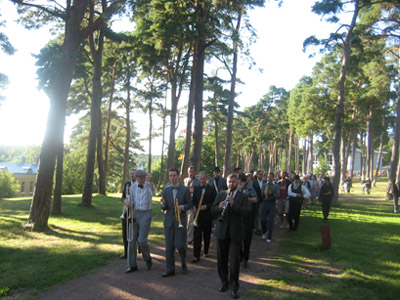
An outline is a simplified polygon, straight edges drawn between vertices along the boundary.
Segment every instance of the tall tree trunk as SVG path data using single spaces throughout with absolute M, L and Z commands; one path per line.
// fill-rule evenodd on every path
M 332 183 L 334 189 L 334 193 L 333 202 L 336 202 L 338 199 L 338 195 L 340 180 L 340 172 L 341 168 L 340 159 L 340 147 L 342 126 L 342 122 L 344 111 L 345 91 L 345 87 L 346 73 L 349 59 L 350 47 L 350 43 L 352 35 L 353 30 L 356 24 L 357 19 L 359 10 L 359 0 L 355 0 L 354 5 L 354 9 L 352 18 L 351 23 L 346 34 L 343 46 L 343 53 L 342 62 L 339 80 L 339 93 L 338 100 L 335 111 L 335 119 L 334 132 L 332 152 L 333 156 L 334 170 L 333 182 Z
M 288 150 L 287 161 L 286 168 L 286 172 L 290 172 L 292 168 L 291 169 L 292 163 L 292 157 L 293 139 L 293 133 L 291 130 L 289 133 L 289 138 L 288 145 L 289 143 Z
M 120 187 L 120 191 L 122 191 L 124 187 L 124 185 L 128 178 L 129 170 L 129 164 L 131 133 L 131 123 L 130 119 L 131 105 L 131 87 L 130 83 L 132 74 L 131 74 L 129 70 L 128 69 L 126 76 L 126 80 L 125 87 L 127 95 L 126 96 L 126 100 L 124 101 L 125 115 L 125 125 L 126 129 L 125 142 L 124 153 L 123 166 L 121 182 Z
M 171 103 L 170 122 L 169 143 L 168 147 L 167 166 L 167 171 L 168 173 L 168 169 L 174 167 L 176 150 L 175 143 L 176 122 L 177 112 L 178 100 L 179 100 L 176 93 L 177 89 L 177 87 L 176 83 L 172 83 L 171 86 Z M 168 178 L 168 174 L 166 174 L 166 181 Z
M 344 132 L 342 132 L 341 149 L 341 166 L 342 164 L 341 173 L 341 183 L 345 180 L 346 176 L 346 167 L 347 165 L 345 160 L 346 154 L 346 133 Z
M 299 174 L 300 159 L 299 142 L 299 141 L 297 137 L 295 137 L 295 142 L 294 140 L 295 146 L 295 166 L 294 171 L 295 169 L 296 174 Z
M 219 135 L 218 124 L 218 120 L 216 116 L 214 123 L 215 127 L 215 166 L 218 167 L 219 167 L 220 156 L 219 141 Z
M 29 217 L 27 225 L 31 226 L 33 231 L 41 231 L 48 228 L 48 221 L 50 210 L 51 196 L 53 185 L 53 179 L 58 146 L 62 143 L 65 123 L 66 107 L 67 99 L 72 79 L 78 51 L 82 38 L 80 30 L 80 26 L 87 7 L 89 2 L 88 0 L 82 0 L 80 1 L 74 1 L 72 6 L 67 8 L 64 40 L 58 68 L 52 89 L 52 94 L 44 139 L 42 144 L 39 163 L 39 167 L 35 182 L 35 187 L 30 209 Z
M 398 164 L 400 169 L 399 154 L 400 131 L 400 42 L 398 48 L 399 53 L 398 66 L 398 91 L 397 89 L 398 94 L 396 108 L 396 118 L 394 132 L 394 140 L 392 149 L 392 153 L 390 165 L 390 169 L 389 180 L 393 180 L 392 181 L 394 184 L 396 179 L 396 175 L 398 168 Z M 397 181 L 399 181 L 400 177 L 400 171 L 398 175 L 397 173 Z
M 56 180 L 54 192 L 54 197 L 53 201 L 52 214 L 57 215 L 61 215 L 62 213 L 61 209 L 62 205 L 62 192 L 63 170 L 63 163 L 64 149 L 64 145 L 65 144 L 61 143 L 57 152 L 57 157 L 56 176 Z
M 313 136 L 310 136 L 309 139 L 309 172 L 307 173 L 313 173 Z
M 202 0 L 197 2 L 196 8 L 197 38 L 194 44 L 193 63 L 194 72 L 193 73 L 195 82 L 194 89 L 194 94 L 195 118 L 193 138 L 193 151 L 191 159 L 192 164 L 198 172 L 200 170 L 201 160 L 201 156 L 203 133 L 203 107 L 204 71 L 204 66 L 206 42 L 206 21 L 207 23 L 206 14 L 206 1 Z
M 350 175 L 352 179 L 354 176 L 355 158 L 356 154 L 357 142 L 357 134 L 355 129 L 354 128 L 352 135 L 353 139 L 352 146 L 352 161 L 350 171 Z
M 305 174 L 306 174 L 306 170 L 307 156 L 306 139 L 307 138 L 303 139 L 303 154 L 302 169 L 302 173 Z
M 153 122 L 152 117 L 153 109 L 152 104 L 153 106 L 153 99 L 151 96 L 149 106 L 149 145 L 148 164 L 148 172 L 151 172 L 152 168 L 152 140 Z
M 367 126 L 367 149 L 366 170 L 367 177 L 369 177 L 371 181 L 372 180 L 373 170 L 374 150 L 373 141 L 373 128 L 372 121 L 374 117 L 373 108 L 371 104 L 370 108 L 370 112 L 368 117 Z
M 110 93 L 108 110 L 107 115 L 107 122 L 105 136 L 105 141 L 104 162 L 104 178 L 106 185 L 107 183 L 108 162 L 109 160 L 109 151 L 110 135 L 111 119 L 112 107 L 113 97 L 115 89 L 115 81 L 117 65 L 114 61 L 112 72 L 111 79 L 110 77 L 111 85 L 111 89 Z
M 383 134 L 381 134 L 380 139 L 379 151 L 377 159 L 376 168 L 375 177 L 374 175 L 372 186 L 375 187 L 376 185 L 376 181 L 380 171 L 380 162 L 382 157 L 383 145 Z
M 92 205 L 93 182 L 96 153 L 96 145 L 98 137 L 99 125 L 101 121 L 100 118 L 102 94 L 102 86 L 101 82 L 102 70 L 102 59 L 104 39 L 105 29 L 105 25 L 103 24 L 100 29 L 100 33 L 97 39 L 97 49 L 95 49 L 95 38 L 93 33 L 89 37 L 89 43 L 94 64 L 93 85 L 93 91 L 91 99 L 91 125 L 87 155 L 84 184 L 82 197 L 81 206 L 86 207 L 91 207 Z
M 231 155 L 233 128 L 233 115 L 235 99 L 235 92 L 237 76 L 237 70 L 239 47 L 239 33 L 243 11 L 242 9 L 239 9 L 237 13 L 238 13 L 238 18 L 237 22 L 236 27 L 232 35 L 233 47 L 233 57 L 231 77 L 230 95 L 228 109 L 228 115 L 226 135 L 226 144 L 224 162 L 224 177 L 231 173 Z
M 98 193 L 102 195 L 106 195 L 106 186 L 104 169 L 103 148 L 103 140 L 102 119 L 102 113 L 100 108 L 99 113 L 99 120 L 98 118 L 99 123 L 98 127 L 97 150 L 97 161 L 99 177 L 98 180 Z
M 162 118 L 163 122 L 162 129 L 162 137 L 161 156 L 161 166 L 160 170 L 159 181 L 157 186 L 157 190 L 160 190 L 161 185 L 163 181 L 164 167 L 164 154 L 165 134 L 166 123 L 167 113 L 167 107 L 166 109 L 167 103 L 167 101 L 168 87 L 165 92 L 164 106 L 162 111 L 163 113 Z
M 364 156 L 363 152 L 364 144 L 364 130 L 361 130 L 360 135 L 360 178 L 362 178 L 363 180 L 365 172 L 364 171 Z
M 181 167 L 181 184 L 188 175 L 188 170 L 190 158 L 190 151 L 192 140 L 192 134 L 193 114 L 194 104 L 195 86 L 196 82 L 195 79 L 196 75 L 194 70 L 195 58 L 193 58 L 193 64 L 191 72 L 191 81 L 189 95 L 188 103 L 187 120 L 186 133 L 185 142 L 184 155 Z

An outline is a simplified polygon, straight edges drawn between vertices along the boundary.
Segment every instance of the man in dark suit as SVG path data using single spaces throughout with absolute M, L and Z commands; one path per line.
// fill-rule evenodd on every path
M 248 197 L 238 189 L 239 182 L 236 175 L 230 175 L 228 178 L 228 184 L 229 190 L 226 192 L 220 192 L 217 197 L 212 206 L 212 213 L 219 216 L 214 234 L 217 239 L 217 250 L 218 272 L 221 282 L 220 292 L 226 291 L 230 285 L 233 298 L 238 298 L 240 262 L 240 254 L 241 244 L 244 238 L 244 234 L 243 217 L 249 213 Z M 228 263 L 229 265 L 229 282 L 228 279 Z
M 164 226 L 166 255 L 166 272 L 162 273 L 162 277 L 167 277 L 175 274 L 175 249 L 177 249 L 180 255 L 183 274 L 187 272 L 186 257 L 187 218 L 186 211 L 190 209 L 192 206 L 191 196 L 188 188 L 180 184 L 179 183 L 179 171 L 175 168 L 170 168 L 168 172 L 170 183 L 167 187 L 165 187 L 162 193 L 161 208 L 164 212 Z
M 264 182 L 263 178 L 264 174 L 261 170 L 258 170 L 255 177 L 253 181 L 253 187 L 257 194 L 258 202 L 256 206 L 255 226 L 257 235 L 261 235 L 262 233 L 262 229 L 259 216 L 259 212 L 261 204 L 263 200 L 262 192 L 261 190 Z
M 194 241 L 193 250 L 194 258 L 192 261 L 194 264 L 200 260 L 200 256 L 202 239 L 202 234 L 204 237 L 204 256 L 208 258 L 208 252 L 212 227 L 212 222 L 211 207 L 215 199 L 217 194 L 215 190 L 211 185 L 207 184 L 207 175 L 205 171 L 200 171 L 198 178 L 200 182 L 200 185 L 194 187 L 193 197 L 192 198 L 194 208 L 194 213 L 197 218 L 196 223 L 194 227 Z M 199 205 L 201 201 L 201 207 Z
M 126 200 L 130 192 L 130 186 L 134 183 L 136 182 L 136 178 L 135 174 L 136 170 L 135 168 L 131 168 L 129 171 L 130 181 L 129 181 L 124 184 L 124 188 L 123 188 L 121 201 L 123 205 L 123 212 L 120 218 L 121 219 L 122 229 L 122 234 L 124 249 L 124 254 L 121 255 L 120 258 L 123 259 L 127 258 L 127 250 L 128 246 L 127 235 L 127 223 L 126 225 L 127 219 L 127 212 L 124 204 L 124 200 Z
M 221 191 L 227 190 L 227 188 L 226 179 L 220 176 L 221 172 L 222 171 L 218 168 L 220 167 L 215 167 L 214 172 L 214 177 L 210 178 L 208 182 L 211 186 L 213 186 L 217 193 Z

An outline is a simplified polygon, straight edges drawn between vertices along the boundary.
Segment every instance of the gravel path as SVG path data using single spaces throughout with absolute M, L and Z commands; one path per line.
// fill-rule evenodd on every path
M 193 249 L 189 244 L 187 257 L 188 265 L 188 274 L 181 274 L 178 254 L 176 254 L 176 275 L 164 279 L 161 276 L 165 269 L 164 246 L 160 245 L 151 249 L 153 260 L 153 268 L 149 271 L 145 271 L 145 263 L 140 255 L 138 255 L 138 271 L 128 274 L 124 273 L 126 266 L 126 260 L 115 259 L 110 261 L 108 265 L 92 271 L 87 275 L 59 286 L 50 292 L 40 293 L 36 298 L 42 300 L 56 300 L 75 299 L 92 300 L 114 299 L 118 300 L 127 299 L 146 299 L 150 300 L 163 299 L 191 300 L 200 299 L 231 299 L 230 290 L 223 293 L 218 292 L 220 281 L 217 273 L 216 250 L 216 240 L 212 237 L 209 254 L 210 258 L 203 258 L 196 264 L 190 263 L 193 257 Z M 278 241 L 285 231 L 275 226 L 273 241 L 267 244 L 260 236 L 253 235 L 249 265 L 247 270 L 241 270 L 239 295 L 241 296 L 256 288 L 260 280 L 270 279 L 282 272 L 274 264 L 273 254 L 278 250 Z

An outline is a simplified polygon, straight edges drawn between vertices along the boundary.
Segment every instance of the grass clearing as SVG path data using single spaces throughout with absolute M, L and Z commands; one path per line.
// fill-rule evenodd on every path
M 321 208 L 319 204 L 302 212 L 298 231 L 293 233 L 286 233 L 280 243 L 280 251 L 275 258 L 276 263 L 284 272 L 271 280 L 263 281 L 258 288 L 247 299 L 388 299 L 397 299 L 400 291 L 400 216 L 393 213 L 393 204 L 391 200 L 385 200 L 385 195 L 387 180 L 381 179 L 373 189 L 370 195 L 361 195 L 361 183 L 354 184 L 351 194 L 341 195 L 339 206 L 332 207 L 328 222 L 332 227 L 332 247 L 328 250 L 323 250 L 320 229 L 320 225 L 323 225 Z
M 28 290 L 32 291 L 32 295 L 39 291 L 47 290 L 57 284 L 82 276 L 92 269 L 103 265 L 123 252 L 120 215 L 122 210 L 122 206 L 118 194 L 110 197 L 96 196 L 93 199 L 94 208 L 79 207 L 81 196 L 73 196 L 63 196 L 63 216 L 50 216 L 49 221 L 50 230 L 43 233 L 32 232 L 24 230 L 21 224 L 28 219 L 31 198 L 20 198 L 0 199 L 0 293 L 4 296 L 8 294 Z M 149 240 L 154 244 L 159 243 L 163 237 L 162 217 L 159 207 L 159 198 L 154 197 L 154 203 L 152 228 Z

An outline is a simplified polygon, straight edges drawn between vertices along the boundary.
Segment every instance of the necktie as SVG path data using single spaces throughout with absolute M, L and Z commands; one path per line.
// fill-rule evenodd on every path
M 268 200 L 268 184 L 267 182 L 266 187 L 264 193 L 265 199 Z

